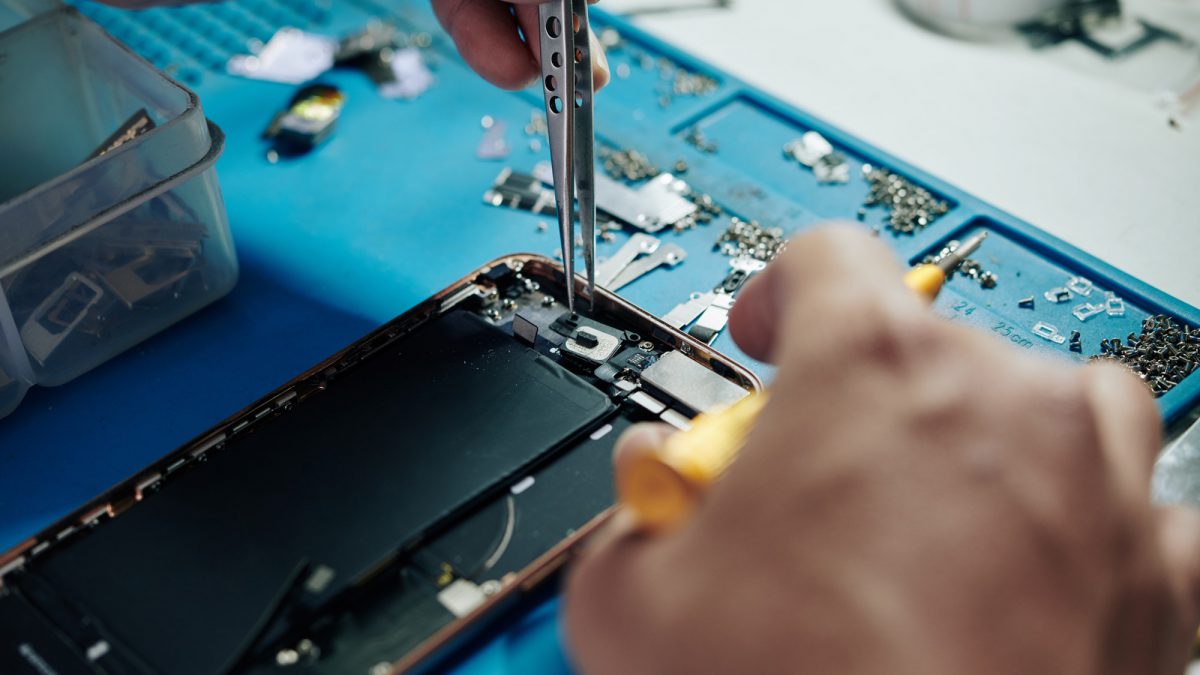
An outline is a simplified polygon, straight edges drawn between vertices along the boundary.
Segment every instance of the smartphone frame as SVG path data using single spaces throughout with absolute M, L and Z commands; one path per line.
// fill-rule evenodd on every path
M 503 264 L 539 282 L 545 291 L 546 284 L 565 293 L 565 279 L 561 264 L 539 254 L 519 253 L 499 257 L 465 275 L 455 283 L 329 357 L 92 500 L 0 556 L 0 588 L 4 587 L 4 577 L 74 532 L 99 524 L 103 519 L 114 518 L 143 500 L 145 493 L 165 477 L 262 420 L 282 414 L 295 403 L 324 388 L 324 382 L 346 368 L 415 329 L 430 318 L 445 312 L 475 296 L 488 297 L 487 272 Z M 615 511 L 610 507 L 519 572 L 504 579 L 502 589 L 469 614 L 452 621 L 392 665 L 392 673 L 403 673 L 433 667 L 455 648 L 479 633 L 507 610 L 514 608 L 556 576 L 587 540 Z M 623 323 L 679 351 L 748 390 L 761 391 L 764 384 L 751 370 L 605 289 L 597 287 L 594 301 L 597 312 L 618 315 Z M 576 297 L 587 302 L 587 282 L 577 275 L 574 280 Z

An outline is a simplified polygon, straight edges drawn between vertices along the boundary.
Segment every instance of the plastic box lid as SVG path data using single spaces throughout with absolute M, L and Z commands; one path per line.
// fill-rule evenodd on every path
M 206 155 L 213 144 L 198 98 L 69 8 L 54 9 L 0 34 L 0 130 L 0 145 L 6 148 L 4 164 L 0 164 L 0 278 L 32 259 L 77 238 L 135 205 L 130 200 L 192 167 Z M 140 107 L 156 122 L 156 128 L 97 158 L 85 158 Z

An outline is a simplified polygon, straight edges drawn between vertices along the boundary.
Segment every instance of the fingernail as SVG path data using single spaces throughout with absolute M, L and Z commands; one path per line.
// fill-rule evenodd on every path
M 593 77 L 595 89 L 599 90 L 610 81 L 610 70 L 606 52 L 599 42 L 595 33 L 589 30 L 589 40 L 590 46 L 593 56 Z

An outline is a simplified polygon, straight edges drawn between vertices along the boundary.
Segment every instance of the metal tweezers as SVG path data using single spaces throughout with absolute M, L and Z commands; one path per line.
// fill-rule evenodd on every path
M 569 311 L 575 312 L 574 233 L 575 203 L 577 199 L 588 285 L 588 294 L 594 307 L 596 231 L 593 94 L 593 74 L 590 44 L 587 0 L 552 0 L 539 5 L 541 60 L 549 142 L 560 231 Z

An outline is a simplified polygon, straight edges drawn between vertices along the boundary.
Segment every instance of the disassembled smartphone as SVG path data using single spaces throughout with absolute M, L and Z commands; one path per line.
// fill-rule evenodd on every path
M 594 307 L 579 315 L 566 312 L 562 268 L 545 257 L 523 254 L 496 260 L 320 364 L 0 558 L 0 674 L 209 675 L 227 673 L 325 673 L 370 675 L 437 668 L 453 650 L 536 592 L 545 593 L 571 555 L 611 512 L 614 500 L 610 454 L 618 434 L 636 421 L 662 421 L 684 429 L 699 411 L 736 401 L 762 385 L 750 371 L 605 290 L 597 290 Z

